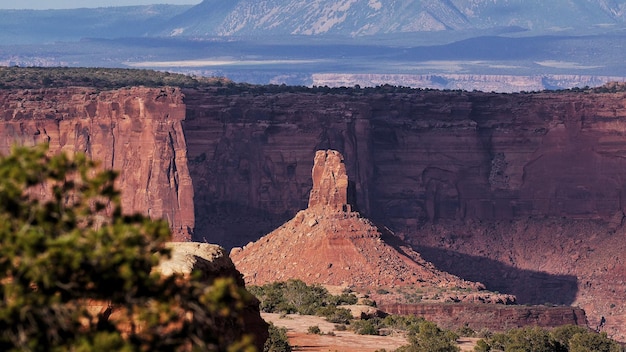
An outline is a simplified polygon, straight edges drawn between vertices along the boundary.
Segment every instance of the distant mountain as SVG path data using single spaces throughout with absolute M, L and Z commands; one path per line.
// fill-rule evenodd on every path
M 239 82 L 303 85 L 323 84 L 328 86 L 366 84 L 377 82 L 400 85 L 415 82 L 421 87 L 438 88 L 485 89 L 497 91 L 518 90 L 517 82 L 532 82 L 518 89 L 569 88 L 575 82 L 604 82 L 615 77 L 625 77 L 626 0 L 205 0 L 196 6 L 155 5 L 63 10 L 0 10 L 0 66 L 82 66 L 150 68 L 188 74 L 226 77 Z M 436 77 L 438 81 L 422 87 L 423 77 Z M 555 83 L 542 77 L 571 77 Z M 446 75 L 463 78 L 442 79 Z M 524 76 L 518 80 L 509 76 Z
M 537 33 L 590 30 L 622 26 L 626 23 L 626 2 L 618 0 L 404 0 L 244 0 L 206 0 L 171 20 L 161 35 L 183 36 L 294 35 L 331 35 L 352 36 L 429 31 L 485 29 L 494 28 L 509 28 Z
M 0 45 L 21 44 L 33 44 L 48 43 L 60 41 L 74 41 L 89 37 L 94 38 L 112 38 L 145 36 L 152 33 L 159 32 L 164 25 L 175 16 L 180 14 L 191 8 L 191 6 L 171 5 L 151 5 L 145 6 L 108 7 L 104 8 L 86 8 L 62 10 L 0 10 Z

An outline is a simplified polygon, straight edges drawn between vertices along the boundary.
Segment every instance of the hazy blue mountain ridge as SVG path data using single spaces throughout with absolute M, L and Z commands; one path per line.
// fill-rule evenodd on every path
M 218 0 L 206 0 L 172 20 L 161 34 L 166 35 L 220 36 L 289 34 L 296 35 L 335 35 L 352 36 L 429 31 L 483 29 L 502 27 L 513 27 L 535 32 L 559 32 L 577 29 L 590 29 L 596 27 L 612 27 L 626 24 L 626 2 L 614 0 L 437 0 L 238 0 L 225 2 Z
M 0 65 L 138 67 L 209 76 L 226 76 L 236 81 L 263 84 L 332 85 L 400 84 L 455 89 L 507 91 L 580 86 L 626 77 L 626 66 L 622 63 L 626 53 L 626 0 L 205 0 L 196 6 L 157 5 L 90 9 L 27 11 L 0 10 Z
M 137 6 L 94 8 L 86 8 L 63 10 L 0 10 L 0 44 L 25 44 L 48 43 L 58 41 L 74 41 L 89 37 L 96 38 L 107 38 L 134 37 L 150 35 L 160 31 L 172 17 L 183 13 L 192 7 L 187 5 L 151 5 L 149 6 Z

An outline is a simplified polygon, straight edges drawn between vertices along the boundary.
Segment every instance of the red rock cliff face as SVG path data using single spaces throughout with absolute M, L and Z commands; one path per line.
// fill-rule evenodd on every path
M 456 304 L 420 304 L 410 305 L 393 303 L 389 304 L 379 304 L 379 308 L 391 314 L 414 315 L 420 316 L 441 326 L 450 329 L 457 329 L 467 326 L 475 330 L 488 329 L 493 332 L 500 332 L 515 328 L 520 328 L 528 326 L 536 326 L 548 328 L 564 325 L 570 325 L 587 326 L 585 313 L 581 308 L 565 307 L 552 307 L 532 306 L 469 304 L 462 303 Z
M 396 229 L 411 229 L 420 223 L 451 219 L 508 220 L 531 216 L 552 216 L 585 219 L 609 220 L 624 215 L 626 190 L 624 135 L 626 128 L 626 96 L 622 94 L 527 94 L 502 95 L 478 93 L 437 92 L 349 95 L 296 94 L 218 95 L 208 92 L 189 91 L 187 95 L 188 117 L 185 123 L 192 171 L 197 179 L 196 193 L 207 206 L 235 204 L 272 214 L 292 213 L 305 207 L 311 183 L 308 177 L 315 151 L 328 148 L 338 150 L 346 157 L 348 174 L 355 184 L 358 205 L 363 213 L 391 225 Z M 242 242 L 240 235 L 234 239 L 215 237 L 222 242 Z
M 187 91 L 187 118 L 184 123 L 196 199 L 197 237 L 229 247 L 242 245 L 271 231 L 305 207 L 311 186 L 310 173 L 316 149 L 335 149 L 344 154 L 348 176 L 353 181 L 357 204 L 362 215 L 385 225 L 414 246 L 430 262 L 465 279 L 483 282 L 488 288 L 516 295 L 522 303 L 576 304 L 584 307 L 593 326 L 605 315 L 609 334 L 626 340 L 626 308 L 623 303 L 626 266 L 623 256 L 626 251 L 626 231 L 623 226 L 626 189 L 626 94 L 551 93 L 502 95 L 481 93 L 427 92 L 372 94 L 254 93 L 224 94 L 214 91 Z
M 82 152 L 101 162 L 103 167 L 118 170 L 120 174 L 119 185 L 122 191 L 122 207 L 127 212 L 140 212 L 155 218 L 163 218 L 168 220 L 173 230 L 175 240 L 185 240 L 190 238 L 194 226 L 193 191 L 187 165 L 186 146 L 181 123 L 185 116 L 185 107 L 179 90 L 168 88 L 159 89 L 137 88 L 101 92 L 85 88 L 22 90 L 0 90 L 0 153 L 7 153 L 13 144 L 32 145 L 48 141 L 51 151 Z

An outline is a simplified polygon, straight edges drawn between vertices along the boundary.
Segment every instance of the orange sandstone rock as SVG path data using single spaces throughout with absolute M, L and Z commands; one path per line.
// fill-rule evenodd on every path
M 336 151 L 317 151 L 312 173 L 313 183 L 308 209 L 301 211 L 292 219 L 276 230 L 254 243 L 249 244 L 243 248 L 231 250 L 231 257 L 237 267 L 243 274 L 247 284 L 257 285 L 297 278 L 305 282 L 366 288 L 385 286 L 418 285 L 443 287 L 464 287 L 479 290 L 483 285 L 462 280 L 457 277 L 438 270 L 430 263 L 422 259 L 420 255 L 395 237 L 387 229 L 380 229 L 356 212 L 352 211 L 348 201 L 348 182 L 342 155 Z
M 101 163 L 102 167 L 120 172 L 117 185 L 121 192 L 122 207 L 126 213 L 140 212 L 153 218 L 165 219 L 170 223 L 175 241 L 190 240 L 194 227 L 194 212 L 192 180 L 188 169 L 187 148 L 181 124 L 185 117 L 185 107 L 181 91 L 174 88 L 133 88 L 103 91 L 87 88 L 63 88 L 57 89 L 23 90 L 0 90 L 0 153 L 6 154 L 14 144 L 25 145 L 49 143 L 51 153 L 62 151 L 71 153 L 82 152 Z

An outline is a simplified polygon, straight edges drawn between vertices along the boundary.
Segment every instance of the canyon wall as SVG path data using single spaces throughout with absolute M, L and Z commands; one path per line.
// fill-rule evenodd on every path
M 522 328 L 528 326 L 537 326 L 547 328 L 564 325 L 570 325 L 587 326 L 585 313 L 581 308 L 565 307 L 525 306 L 511 305 L 493 305 L 462 303 L 452 304 L 440 303 L 418 304 L 413 305 L 390 303 L 383 303 L 377 307 L 390 314 L 417 315 L 448 329 L 459 329 L 466 326 L 478 331 L 482 329 L 487 329 L 493 332 L 502 332 L 515 328 Z
M 529 217 L 544 216 L 607 221 L 620 225 L 624 215 L 626 188 L 626 145 L 623 140 L 626 129 L 626 94 L 549 93 L 508 95 L 435 91 L 416 93 L 360 94 L 235 94 L 223 95 L 199 91 L 186 91 L 187 118 L 184 122 L 191 172 L 193 176 L 198 214 L 205 212 L 210 217 L 215 208 L 231 206 L 269 215 L 292 214 L 305 207 L 312 181 L 309 174 L 316 149 L 336 149 L 344 155 L 349 176 L 354 183 L 359 211 L 401 233 L 413 233 L 421 224 L 447 220 L 512 220 Z M 215 241 L 228 245 L 243 244 L 259 234 L 255 233 L 242 234 L 231 231 L 227 236 L 219 231 L 212 235 Z M 209 236 L 213 231 L 199 231 L 198 236 Z
M 136 88 L 107 91 L 98 91 L 86 88 L 69 88 L 65 89 L 20 90 L 0 90 L 0 153 L 7 154 L 13 144 L 30 145 L 47 142 L 51 152 L 65 151 L 70 153 L 81 152 L 100 162 L 102 167 L 119 171 L 118 185 L 122 192 L 122 207 L 126 213 L 139 212 L 154 218 L 166 219 L 172 227 L 174 240 L 186 240 L 191 238 L 194 225 L 193 194 L 192 184 L 187 165 L 186 146 L 181 123 L 185 116 L 185 107 L 180 90 L 170 88 L 156 89 Z
M 608 335 L 626 340 L 626 307 L 623 303 L 626 265 L 622 257 L 626 250 L 626 230 L 623 226 L 626 188 L 626 93 L 601 94 L 568 92 L 524 94 L 499 94 L 389 89 L 385 91 L 344 89 L 273 93 L 265 89 L 236 90 L 218 89 L 186 91 L 187 116 L 183 126 L 187 137 L 189 165 L 194 185 L 196 213 L 196 239 L 219 243 L 227 247 L 241 246 L 273 230 L 306 206 L 312 183 L 310 174 L 316 149 L 336 149 L 344 155 L 347 172 L 356 193 L 357 210 L 414 246 L 430 262 L 465 279 L 483 282 L 490 289 L 517 295 L 521 303 L 579 305 L 587 311 L 590 323 L 595 326 L 605 315 Z
M 510 329 L 521 328 L 527 326 L 537 326 L 545 328 L 552 328 L 556 326 L 569 325 L 588 326 L 584 311 L 580 308 L 566 307 L 521 306 L 517 305 L 457 303 L 453 304 L 440 303 L 416 304 L 381 303 L 378 308 L 390 314 L 416 315 L 436 323 L 440 326 L 449 329 L 459 329 L 466 326 L 477 331 L 481 329 L 487 329 L 491 331 L 506 331 Z
M 358 211 L 412 245 L 429 263 L 467 280 L 483 282 L 489 289 L 516 295 L 520 303 L 548 303 L 583 307 L 593 327 L 605 316 L 608 335 L 626 341 L 625 277 L 626 229 L 623 225 L 626 189 L 626 94 L 564 93 L 508 94 L 424 91 L 389 88 L 376 90 L 322 89 L 299 92 L 283 89 L 226 87 L 182 90 L 138 88 L 102 91 L 83 88 L 0 91 L 0 152 L 6 153 L 13 143 L 29 145 L 49 141 L 51 150 L 81 151 L 102 162 L 103 167 L 118 169 L 124 209 L 169 220 L 177 240 L 194 239 L 228 247 L 242 246 L 274 230 L 306 206 L 312 185 L 311 172 L 316 150 L 334 149 L 342 153 Z

